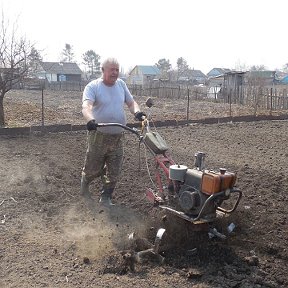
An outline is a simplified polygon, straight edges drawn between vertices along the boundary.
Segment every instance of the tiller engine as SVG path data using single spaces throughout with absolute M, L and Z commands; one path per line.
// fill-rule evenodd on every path
M 168 147 L 165 141 L 158 132 L 147 132 L 143 140 L 144 144 L 154 156 L 156 163 L 156 178 L 158 191 L 155 193 L 152 189 L 148 189 L 146 193 L 148 199 L 160 208 L 168 211 L 173 214 L 194 224 L 208 223 L 214 221 L 218 216 L 232 213 L 237 207 L 242 196 L 242 192 L 234 187 L 236 180 L 236 173 L 228 172 L 225 168 L 221 168 L 217 172 L 205 169 L 204 164 L 205 154 L 201 152 L 195 153 L 195 167 L 190 169 L 183 165 L 176 164 L 168 154 Z M 229 209 L 221 207 L 224 202 L 231 198 L 231 195 L 236 195 L 236 200 L 233 196 L 234 205 Z M 167 186 L 164 185 L 163 174 L 166 179 Z

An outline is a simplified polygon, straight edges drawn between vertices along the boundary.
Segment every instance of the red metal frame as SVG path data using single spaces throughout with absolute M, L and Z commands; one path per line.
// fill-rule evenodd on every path
M 163 182 L 161 178 L 160 168 L 161 168 L 165 175 L 167 179 L 167 185 L 171 184 L 171 180 L 169 178 L 169 169 L 170 165 L 174 165 L 175 163 L 173 159 L 168 155 L 164 153 L 165 154 L 156 154 L 154 158 L 156 162 L 156 169 L 155 174 L 158 187 L 160 193 L 161 193 L 162 196 L 164 192 L 163 186 Z

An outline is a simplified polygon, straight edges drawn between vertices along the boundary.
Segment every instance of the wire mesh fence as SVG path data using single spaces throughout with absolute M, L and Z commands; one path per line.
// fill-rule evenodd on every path
M 168 119 L 177 120 L 185 120 L 222 117 L 235 117 L 251 115 L 265 115 L 288 114 L 288 103 L 287 86 L 273 85 L 275 86 L 248 86 L 242 87 L 241 93 L 236 94 L 229 90 L 224 93 L 219 89 L 212 90 L 204 86 L 198 86 L 178 85 L 167 83 L 159 85 L 149 86 L 135 85 L 127 85 L 141 107 L 144 107 L 147 97 L 153 97 L 155 104 L 153 110 L 158 120 Z M 65 83 L 54 83 L 50 85 L 35 87 L 23 89 L 15 89 L 5 97 L 6 116 L 8 126 L 17 126 L 38 125 L 43 126 L 58 124 L 64 125 L 72 123 L 78 125 L 85 124 L 82 116 L 81 107 L 82 92 L 87 82 L 67 82 Z M 128 122 L 134 121 L 133 116 L 127 113 L 127 118 Z

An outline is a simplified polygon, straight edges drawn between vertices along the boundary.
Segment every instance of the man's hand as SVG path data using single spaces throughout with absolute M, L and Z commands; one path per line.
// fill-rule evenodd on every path
M 138 113 L 137 111 L 134 115 L 136 120 L 141 121 L 143 121 L 147 115 L 143 112 L 138 111 Z
M 93 130 L 97 130 L 98 125 L 97 124 L 95 120 L 93 120 L 95 119 L 91 120 L 87 123 L 86 127 L 87 125 L 87 130 L 89 131 Z

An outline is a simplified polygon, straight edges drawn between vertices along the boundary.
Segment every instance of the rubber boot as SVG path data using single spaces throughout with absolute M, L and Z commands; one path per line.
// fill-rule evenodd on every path
M 115 188 L 106 188 L 102 190 L 99 202 L 102 205 L 108 207 L 109 207 L 116 205 L 112 203 L 112 196 L 114 189 Z
M 88 197 L 92 197 L 91 196 L 89 189 L 89 184 L 85 176 L 86 175 L 82 175 L 81 182 L 80 191 L 82 196 Z

